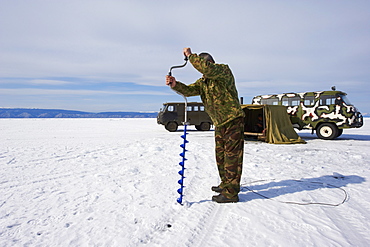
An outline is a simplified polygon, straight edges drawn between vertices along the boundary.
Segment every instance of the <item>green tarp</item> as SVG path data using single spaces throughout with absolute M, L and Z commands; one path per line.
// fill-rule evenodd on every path
M 291 122 L 285 106 L 275 105 L 242 105 L 243 110 L 246 114 L 245 123 L 245 127 L 247 131 L 254 131 L 252 126 L 256 124 L 258 115 L 262 114 L 265 130 L 265 142 L 273 144 L 301 144 L 306 142 L 300 138 L 294 129 Z

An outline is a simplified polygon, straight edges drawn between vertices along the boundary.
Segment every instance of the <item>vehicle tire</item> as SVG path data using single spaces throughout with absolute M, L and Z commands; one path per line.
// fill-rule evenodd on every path
M 178 127 L 178 124 L 176 122 L 172 121 L 170 122 L 169 122 L 165 125 L 165 129 L 171 132 L 173 132 L 177 131 Z
M 206 122 L 202 122 L 199 127 L 199 130 L 197 127 L 198 130 L 205 131 L 209 131 L 211 126 L 210 123 Z
M 338 132 L 337 137 L 341 136 L 343 132 L 343 129 L 338 129 Z
M 322 123 L 316 130 L 316 134 L 320 139 L 331 140 L 336 138 L 337 136 L 338 138 L 338 128 L 335 124 L 329 123 Z

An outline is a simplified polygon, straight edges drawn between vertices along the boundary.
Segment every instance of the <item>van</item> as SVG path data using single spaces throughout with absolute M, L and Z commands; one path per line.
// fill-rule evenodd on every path
M 196 130 L 205 131 L 209 131 L 213 123 L 209 116 L 206 112 L 203 103 L 199 102 L 187 102 L 187 120 L 185 121 L 185 103 L 169 102 L 171 103 L 164 103 L 163 107 L 160 111 L 157 116 L 157 123 L 164 125 L 165 129 L 171 132 L 177 131 L 178 127 L 185 124 L 183 123 L 187 121 L 187 125 L 195 125 Z
M 305 129 L 311 129 L 312 131 L 316 131 L 316 135 L 321 139 L 331 140 L 337 138 L 343 133 L 343 129 L 350 128 L 359 128 L 363 126 L 363 116 L 349 101 L 345 92 L 337 91 L 334 86 L 331 91 L 325 91 L 298 93 L 288 93 L 268 95 L 263 95 L 255 96 L 252 100 L 252 104 L 265 105 L 282 105 L 286 107 L 292 123 L 294 127 L 300 130 Z

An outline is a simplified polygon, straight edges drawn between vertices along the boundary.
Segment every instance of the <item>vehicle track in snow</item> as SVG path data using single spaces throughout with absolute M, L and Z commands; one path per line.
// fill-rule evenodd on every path
M 105 149 L 96 149 L 98 150 L 93 150 L 80 154 L 71 154 L 70 152 L 66 154 L 60 154 L 52 156 L 41 157 L 37 159 L 26 160 L 20 157 L 20 161 L 16 161 L 16 157 L 12 158 L 13 164 L 8 163 L 6 164 L 11 166 L 5 166 L 4 173 L 13 174 L 17 176 L 22 176 L 21 180 L 7 177 L 7 179 L 3 180 L 0 185 L 0 189 L 9 189 L 17 187 L 28 186 L 32 184 L 57 181 L 57 180 L 69 178 L 81 177 L 85 175 L 93 173 L 97 164 L 89 165 L 89 160 L 95 159 L 88 156 L 92 156 L 96 157 L 99 156 L 103 157 L 106 156 L 106 152 L 101 152 Z M 74 160 L 82 158 L 81 165 L 75 166 L 73 170 L 64 170 L 64 164 L 70 160 Z M 30 176 L 26 171 L 29 169 L 39 169 L 39 176 Z M 107 169 L 111 166 L 115 165 L 120 160 L 114 161 L 110 160 L 109 163 L 102 161 L 102 162 Z M 20 173 L 14 173 L 14 169 L 22 172 Z M 47 166 L 47 170 L 43 168 Z M 13 172 L 7 172 L 11 170 L 13 170 Z M 111 149 L 106 149 L 105 151 L 110 150 Z
M 228 205 L 224 205 L 220 204 L 212 203 L 207 209 L 201 217 L 199 217 L 199 223 L 195 229 L 194 229 L 192 238 L 188 240 L 187 246 L 194 246 L 199 247 L 208 246 L 212 246 L 212 238 L 216 237 L 216 238 L 221 236 L 226 222 L 229 210 Z
M 370 229 L 370 220 L 368 216 L 369 209 L 367 205 L 362 204 L 354 199 L 352 199 L 345 205 L 339 207 L 335 210 L 325 209 L 326 214 L 327 214 L 332 222 L 337 228 L 345 239 L 349 239 L 349 244 L 352 246 L 360 246 L 364 243 L 370 243 L 370 239 L 369 232 L 363 229 Z M 358 222 L 364 222 L 360 226 Z M 347 204 L 351 204 L 351 206 L 347 205 Z M 363 224 L 366 224 L 365 227 Z

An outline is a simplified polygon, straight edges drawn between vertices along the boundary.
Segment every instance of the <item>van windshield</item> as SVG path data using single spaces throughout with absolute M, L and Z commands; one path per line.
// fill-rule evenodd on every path
M 343 101 L 346 105 L 351 105 L 350 101 L 348 99 L 345 95 L 340 94 L 339 96 L 340 96 Z

